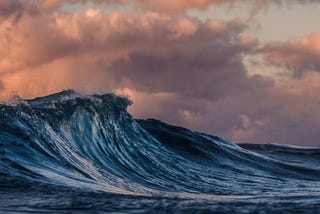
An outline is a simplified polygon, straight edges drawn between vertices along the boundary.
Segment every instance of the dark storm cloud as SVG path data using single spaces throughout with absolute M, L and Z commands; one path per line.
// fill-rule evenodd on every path
M 209 99 L 216 99 L 234 93 L 238 93 L 269 85 L 273 82 L 258 75 L 249 77 L 246 70 L 243 65 L 241 54 L 248 52 L 255 47 L 256 43 L 254 39 L 247 38 L 243 39 L 238 35 L 247 27 L 242 22 L 236 21 L 229 22 L 215 21 L 204 23 L 187 20 L 181 20 L 183 21 L 167 24 L 168 27 L 163 27 L 158 31 L 164 33 L 160 40 L 154 40 L 153 48 L 143 49 L 138 52 L 134 52 L 123 58 L 121 58 L 112 63 L 109 72 L 120 84 L 124 83 L 123 87 L 128 86 L 140 91 L 159 92 L 169 92 L 192 96 L 201 97 Z
M 116 61 L 111 68 L 112 76 L 117 78 L 136 90 L 154 92 L 171 92 L 194 97 L 200 97 L 210 99 L 217 99 L 232 94 L 242 93 L 249 90 L 254 90 L 260 87 L 271 86 L 273 82 L 258 75 L 249 78 L 242 64 L 240 55 L 241 51 L 236 48 L 232 45 L 223 48 L 218 44 L 213 44 L 202 48 L 198 46 L 193 49 L 192 54 L 177 50 L 173 53 L 169 53 L 165 56 L 159 56 L 147 54 L 131 54 L 126 60 L 122 59 Z

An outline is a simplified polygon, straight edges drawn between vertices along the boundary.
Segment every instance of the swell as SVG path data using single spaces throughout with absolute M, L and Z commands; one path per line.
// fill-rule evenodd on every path
M 237 145 L 220 138 L 166 124 L 157 120 L 134 120 L 125 108 L 132 103 L 126 98 L 117 96 L 113 94 L 97 95 L 82 95 L 71 90 L 32 100 L 22 100 L 15 104 L 1 104 L 0 109 L 0 177 L 8 179 L 21 179 L 33 182 L 41 181 L 51 185 L 59 185 L 96 190 L 112 193 L 143 195 L 148 195 L 178 193 L 188 193 L 222 195 L 231 194 L 235 195 L 249 194 L 282 188 L 299 186 L 299 181 L 308 181 L 310 186 L 319 185 L 318 178 L 320 171 L 317 153 L 308 161 L 313 165 L 303 164 L 295 164 L 296 154 L 286 155 L 287 159 L 280 158 L 257 151 L 253 147 Z

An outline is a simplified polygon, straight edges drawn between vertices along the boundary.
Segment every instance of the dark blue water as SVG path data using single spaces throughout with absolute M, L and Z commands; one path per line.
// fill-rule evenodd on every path
M 101 213 L 105 212 L 126 213 L 204 213 L 208 212 L 229 213 L 320 213 L 320 148 L 309 148 L 275 145 L 234 144 L 221 138 L 166 124 L 157 120 L 134 120 L 126 110 L 131 101 L 111 94 L 101 95 L 82 95 L 70 90 L 48 96 L 31 100 L 21 100 L 15 103 L 0 105 L 0 212 L 60 213 Z

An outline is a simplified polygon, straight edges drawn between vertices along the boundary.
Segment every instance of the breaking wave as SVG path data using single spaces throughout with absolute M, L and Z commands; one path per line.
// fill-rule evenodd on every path
M 21 205 L 21 200 L 28 201 L 19 209 L 39 209 L 39 203 L 35 204 L 25 199 L 20 198 L 19 202 L 9 201 L 10 197 L 21 197 L 22 193 L 41 196 L 51 191 L 53 195 L 63 192 L 65 197 L 87 192 L 127 197 L 165 198 L 175 200 L 207 200 L 222 200 L 226 198 L 234 200 L 243 198 L 245 200 L 269 197 L 277 198 L 300 197 L 307 196 L 313 198 L 312 202 L 315 209 L 319 209 L 320 183 L 320 149 L 264 144 L 234 144 L 221 138 L 170 125 L 154 119 L 142 120 L 133 119 L 126 109 L 131 103 L 127 98 L 112 94 L 98 95 L 83 95 L 71 90 L 31 100 L 21 100 L 15 103 L 0 105 L 0 186 L 2 195 L 0 209 L 8 211 Z M 52 209 L 61 207 L 55 201 Z M 50 205 L 42 205 L 41 210 Z M 93 198 L 87 195 L 87 201 Z

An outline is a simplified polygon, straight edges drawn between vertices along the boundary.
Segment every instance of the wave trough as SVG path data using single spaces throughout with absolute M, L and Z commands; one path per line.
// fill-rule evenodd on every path
M 273 212 L 299 210 L 305 212 L 320 211 L 320 148 L 308 148 L 268 144 L 234 144 L 221 138 L 170 125 L 154 119 L 142 120 L 135 119 L 125 110 L 131 103 L 128 99 L 111 94 L 99 95 L 83 95 L 71 90 L 31 100 L 21 100 L 13 104 L 0 104 L 0 211 L 50 212 L 85 211 L 145 212 L 162 211 L 166 212 L 203 211 L 240 212 L 269 211 Z

